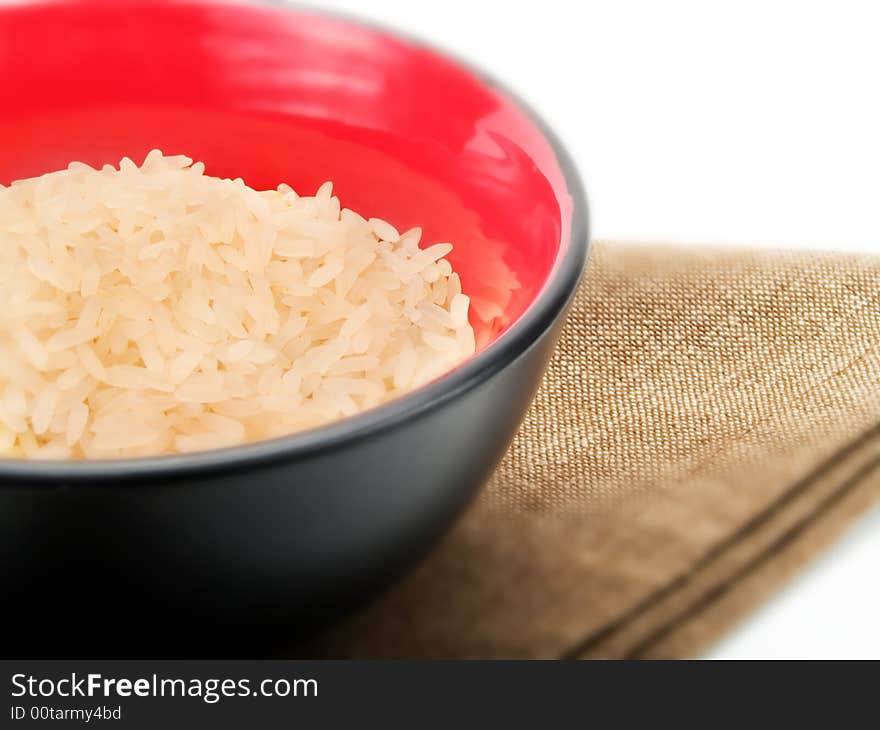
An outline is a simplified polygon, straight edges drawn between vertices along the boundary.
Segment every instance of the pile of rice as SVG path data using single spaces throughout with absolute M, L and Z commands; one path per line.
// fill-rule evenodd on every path
M 36 458 L 99 458 L 148 455 L 208 449 L 273 437 L 326 423 L 380 404 L 444 373 L 475 352 L 474 333 L 468 321 L 469 300 L 445 257 L 453 247 L 445 242 L 421 249 L 419 228 L 400 234 L 389 223 L 342 209 L 328 182 L 312 197 L 300 197 L 285 184 L 276 191 L 255 191 L 241 181 L 205 176 L 203 163 L 153 150 L 139 169 L 131 160 L 97 170 L 76 162 L 64 170 L 0 187 L 0 456 Z

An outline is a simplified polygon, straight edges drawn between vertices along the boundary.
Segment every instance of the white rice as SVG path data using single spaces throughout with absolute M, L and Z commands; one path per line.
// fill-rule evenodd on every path
M 469 301 L 447 259 L 450 243 L 419 249 L 420 229 L 399 233 L 391 224 L 342 209 L 328 182 L 312 197 L 300 197 L 285 184 L 276 191 L 256 191 L 237 181 L 205 176 L 203 163 L 153 150 L 139 169 L 129 158 L 99 171 L 77 162 L 64 170 L 0 187 L 0 457 L 97 458 L 153 455 L 215 448 L 274 437 L 323 424 L 377 405 L 447 372 L 475 351 L 474 333 L 468 321 Z

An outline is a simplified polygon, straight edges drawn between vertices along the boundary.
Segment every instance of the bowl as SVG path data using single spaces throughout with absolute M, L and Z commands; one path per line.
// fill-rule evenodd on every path
M 242 178 L 253 187 L 268 188 L 284 182 L 309 195 L 328 179 L 346 207 L 393 222 L 400 229 L 422 225 L 424 242 L 453 241 L 451 260 L 470 295 L 479 351 L 454 371 L 388 404 L 324 427 L 269 441 L 202 453 L 131 459 L 67 462 L 0 460 L 0 581 L 4 587 L 2 642 L 6 655 L 262 655 L 295 651 L 296 642 L 364 600 L 423 555 L 483 484 L 507 448 L 542 377 L 584 265 L 587 246 L 587 215 L 583 189 L 568 154 L 537 116 L 496 82 L 421 43 L 354 21 L 275 5 L 204 2 L 83 0 L 6 5 L 0 9 L 0 184 L 61 168 L 74 159 L 98 166 L 128 156 L 139 162 L 152 147 L 205 161 L 208 174 Z

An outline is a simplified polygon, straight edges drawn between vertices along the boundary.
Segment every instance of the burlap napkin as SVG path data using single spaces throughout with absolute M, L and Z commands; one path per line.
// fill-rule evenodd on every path
M 598 243 L 552 366 L 514 444 L 478 502 L 426 562 L 365 609 L 341 623 L 304 650 L 307 655 L 333 657 L 626 657 L 669 658 L 693 656 L 763 599 L 880 495 L 880 259 L 855 255 L 756 251 Z

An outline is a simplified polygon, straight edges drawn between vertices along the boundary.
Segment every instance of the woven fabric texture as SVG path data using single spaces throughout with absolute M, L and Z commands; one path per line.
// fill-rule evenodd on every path
M 855 255 L 597 242 L 549 372 L 511 448 L 477 502 L 428 559 L 371 604 L 298 651 L 307 655 L 331 657 L 482 658 L 515 657 L 675 658 L 695 656 L 817 552 L 880 495 L 880 259 Z

